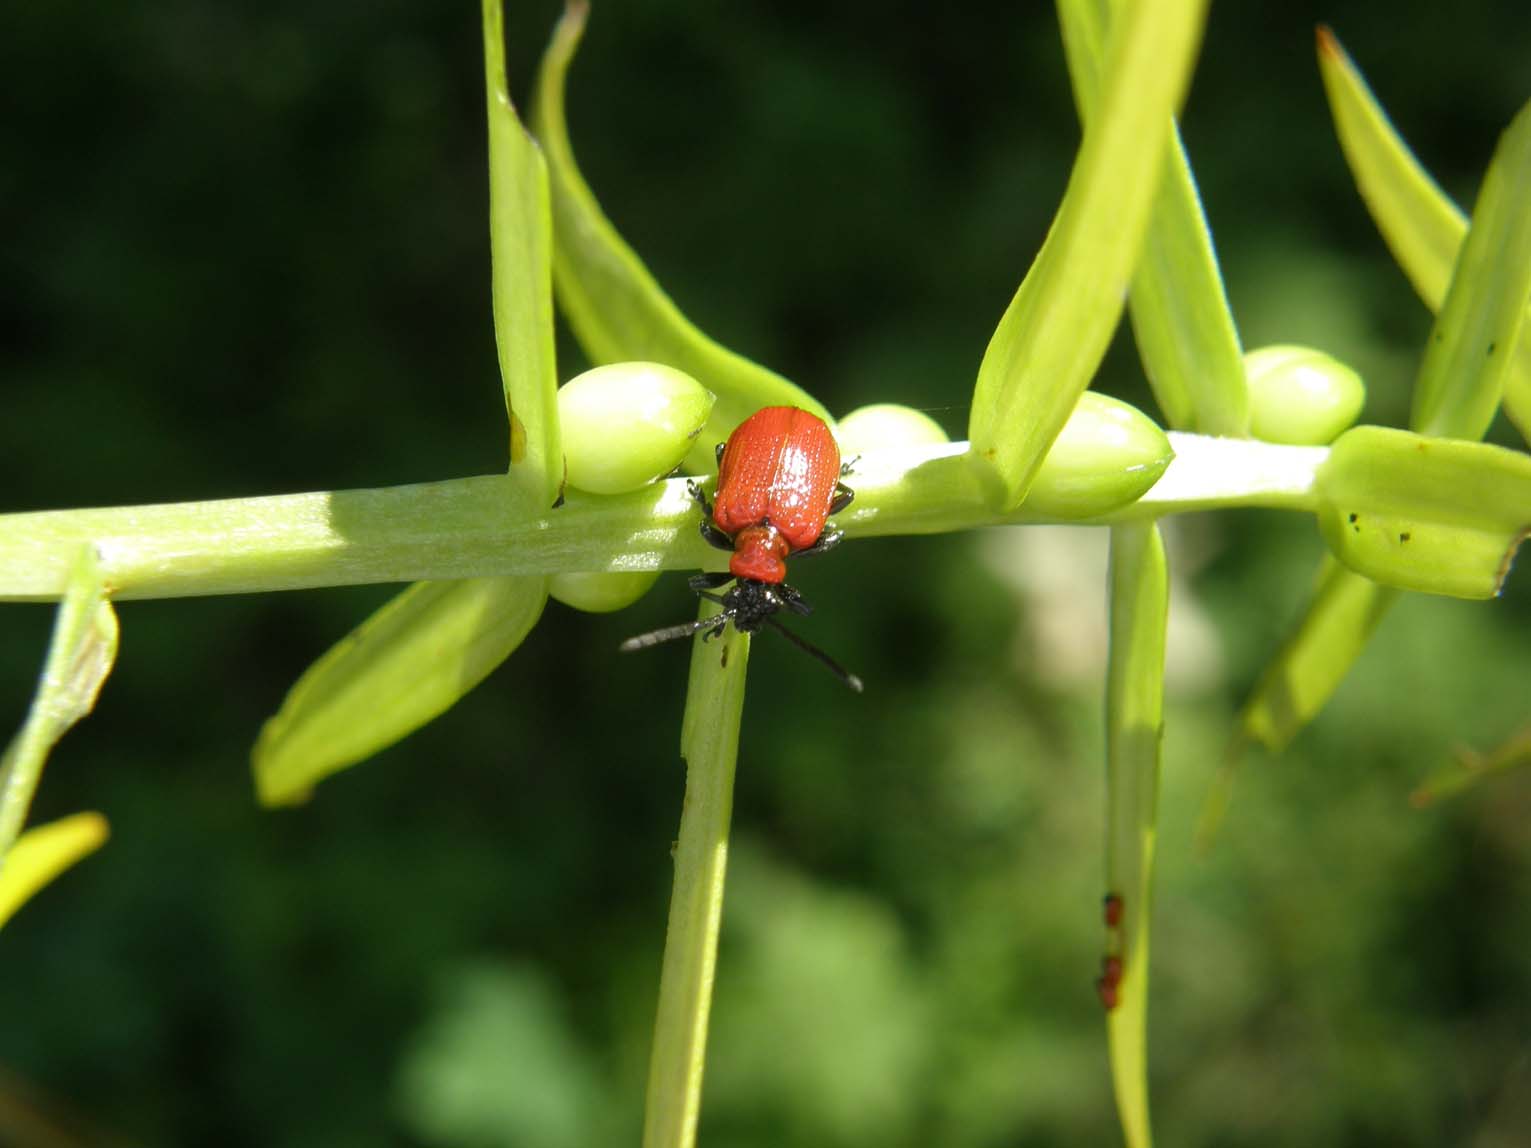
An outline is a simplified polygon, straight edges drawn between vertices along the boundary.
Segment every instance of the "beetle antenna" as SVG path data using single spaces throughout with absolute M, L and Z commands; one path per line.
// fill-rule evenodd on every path
M 820 661 L 847 686 L 857 693 L 863 692 L 863 682 L 859 677 L 849 672 L 822 650 L 781 624 L 770 616 L 761 619 L 768 625 L 806 653 Z
M 669 641 L 689 637 L 700 631 L 710 629 L 717 631 L 728 621 L 728 615 L 720 614 L 704 619 L 699 619 L 651 631 L 625 640 L 619 646 L 620 652 L 630 652 L 651 647 Z

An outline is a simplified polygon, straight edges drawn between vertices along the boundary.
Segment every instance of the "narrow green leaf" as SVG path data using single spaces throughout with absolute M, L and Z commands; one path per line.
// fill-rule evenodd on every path
M 1013 508 L 1024 498 L 1047 451 L 1096 371 L 1121 314 L 1131 271 L 1136 263 L 1168 141 L 1166 129 L 1188 83 L 1205 7 L 1203 0 L 1143 0 L 1126 9 L 1111 31 L 1098 113 L 1089 117 L 1070 181 L 1048 237 L 994 333 L 979 370 L 969 425 L 973 451 L 991 467 L 996 481 L 990 498 L 1001 509 Z
M 1120 900 L 1120 921 L 1108 925 L 1107 964 L 1102 991 L 1115 987 L 1116 1001 L 1107 1014 L 1109 1049 L 1118 1111 L 1128 1148 L 1147 1148 L 1152 1142 L 1147 1085 L 1147 1011 L 1152 880 L 1162 735 L 1164 666 L 1168 602 L 1167 562 L 1157 523 L 1113 527 L 1111 534 L 1110 643 L 1106 701 L 1107 773 L 1106 879 L 1109 893 Z
M 1428 304 L 1442 306 L 1421 367 L 1414 413 L 1415 431 L 1479 439 L 1492 417 L 1509 358 L 1523 353 L 1529 341 L 1518 338 L 1531 285 L 1531 108 L 1523 109 L 1502 139 L 1485 181 L 1466 246 L 1449 225 L 1450 205 L 1413 161 L 1331 36 L 1321 28 L 1319 58 L 1342 142 L 1375 219 Z M 1528 525 L 1521 475 L 1525 456 L 1468 443 L 1427 440 L 1379 428 L 1358 427 L 1341 436 L 1319 476 L 1320 525 L 1331 548 L 1352 569 L 1395 587 L 1479 597 L 1496 593 Z M 1258 683 L 1241 719 L 1239 736 L 1279 749 L 1323 707 L 1398 594 L 1327 561 L 1308 611 Z M 1211 797 L 1203 828 L 1214 824 L 1227 797 L 1239 745 L 1236 739 L 1219 793 Z M 1445 267 L 1451 282 L 1432 300 L 1435 269 Z
M 1499 406 L 1505 372 L 1520 335 L 1531 296 L 1531 106 L 1528 102 L 1502 136 L 1479 193 L 1471 226 L 1460 253 L 1417 378 L 1410 426 L 1422 434 L 1477 440 L 1484 436 Z
M 1522 730 L 1501 745 L 1485 754 L 1469 749 L 1458 750 L 1453 764 L 1429 777 L 1410 794 L 1410 803 L 1417 808 L 1424 808 L 1464 792 L 1480 783 L 1512 770 L 1531 767 L 1531 728 Z
M 1221 769 L 1204 802 L 1196 834 L 1200 849 L 1211 845 L 1229 805 L 1237 769 L 1247 745 L 1258 742 L 1273 752 L 1280 751 L 1323 709 L 1401 592 L 1356 574 L 1326 554 L 1321 565 L 1305 611 L 1267 665 L 1240 714 Z
M 1467 231 L 1467 219 L 1426 172 L 1397 133 L 1347 54 L 1327 28 L 1318 28 L 1318 62 L 1341 145 L 1363 198 L 1391 252 L 1431 312 L 1440 310 Z M 1513 362 L 1503 379 L 1506 413 L 1531 443 L 1531 340 L 1521 339 L 1513 350 L 1500 348 Z
M 65 870 L 100 847 L 109 835 L 107 820 L 97 812 L 83 812 L 26 830 L 20 835 L 0 866 L 0 927 L 11 918 L 18 909 Z
M 1170 123 L 1172 147 L 1161 174 L 1129 295 L 1129 314 L 1147 378 L 1170 426 L 1215 435 L 1242 437 L 1248 433 L 1249 409 L 1240 346 L 1193 175 L 1176 124 Z M 1124 7 L 1124 0 L 1060 0 L 1058 6 L 1076 100 L 1086 123 L 1095 112 L 1108 25 Z
M 542 505 L 552 505 L 562 484 L 563 469 L 557 409 L 551 272 L 552 223 L 546 165 L 536 144 L 521 125 L 510 100 L 506 75 L 501 0 L 483 0 L 482 11 L 487 96 L 493 315 L 498 356 L 510 426 L 511 474 L 523 478 Z
M 675 877 L 670 908 L 649 1077 L 643 1142 L 644 1148 L 688 1148 L 695 1143 L 727 859 L 729 826 L 750 639 L 729 626 L 717 640 L 694 639 L 681 743 L 687 774 L 679 835 L 673 851 Z M 711 603 L 703 603 L 702 617 L 717 612 Z
M 1305 614 L 1263 674 L 1239 719 L 1240 735 L 1278 752 L 1322 709 L 1367 644 L 1373 631 L 1398 597 L 1398 591 L 1380 586 L 1326 557 Z
M 1351 569 L 1394 587 L 1478 597 L 1495 595 L 1531 519 L 1523 477 L 1531 461 L 1513 452 L 1462 442 L 1433 442 L 1397 431 L 1359 426 L 1341 436 L 1319 476 L 1320 526 L 1334 553 Z M 1531 117 L 1524 109 L 1502 140 L 1485 181 L 1473 225 L 1456 266 L 1422 364 L 1415 408 L 1416 430 L 1462 438 L 1481 438 L 1497 404 L 1500 380 L 1519 333 L 1531 285 Z M 1330 572 L 1321 584 L 1330 601 L 1317 600 L 1258 688 L 1242 723 L 1245 731 L 1272 746 L 1283 744 L 1323 706 L 1397 595 Z M 1262 714 L 1276 718 L 1263 735 L 1258 727 Z
M 1531 528 L 1531 456 L 1492 445 L 1426 437 L 1395 429 L 1363 426 L 1341 435 L 1318 473 L 1319 525 L 1333 554 L 1353 570 L 1377 582 L 1402 589 L 1480 599 L 1497 596 L 1519 545 Z
M 118 647 L 118 623 L 101 578 L 97 552 L 87 543 L 76 551 L 57 613 L 48 653 L 36 692 L 24 722 L 0 758 L 0 864 L 16 840 L 27 814 L 48 753 L 70 727 L 89 713 L 113 665 Z
M 267 807 L 306 801 L 315 783 L 380 751 L 448 709 L 515 650 L 538 619 L 547 598 L 545 577 L 506 577 L 411 585 L 318 660 L 291 689 L 279 712 L 265 723 L 253 752 L 254 777 L 259 798 Z
M 588 3 L 578 0 L 568 4 L 543 60 L 531 116 L 532 126 L 549 159 L 555 228 L 554 273 L 560 305 L 587 356 L 597 365 L 635 359 L 659 362 L 691 374 L 718 397 L 703 438 L 708 450 L 762 405 L 794 405 L 828 418 L 827 412 L 817 401 L 789 381 L 716 343 L 695 327 L 679 310 L 605 216 L 577 166 L 568 135 L 564 99 L 565 81 L 588 16 Z

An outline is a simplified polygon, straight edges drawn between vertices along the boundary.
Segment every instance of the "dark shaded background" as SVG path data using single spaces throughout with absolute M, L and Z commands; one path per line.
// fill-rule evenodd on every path
M 253 736 L 304 666 L 395 591 L 390 587 L 122 605 L 122 658 L 95 714 L 54 755 L 35 819 L 96 807 L 112 820 L 111 845 L 24 910 L 0 937 L 0 1144 L 546 1146 L 636 1143 L 678 808 L 684 649 L 616 657 L 621 637 L 687 615 L 679 577 L 621 616 L 579 616 L 555 604 L 517 656 L 447 716 L 289 813 L 256 810 L 246 769 Z M 506 439 L 489 316 L 479 14 L 475 4 L 160 3 L 9 5 L 0 13 L 0 388 L 0 510 L 161 501 L 410 482 L 500 470 Z M 736 804 L 736 838 L 703 1125 L 707 1145 L 1078 1145 L 1115 1140 L 1102 1028 L 1090 985 L 1099 949 L 1101 585 L 1080 532 L 998 532 L 853 544 L 801 578 L 820 608 L 810 633 L 870 683 L 856 699 L 780 643 L 757 647 Z M 1252 761 L 1216 852 L 1192 858 L 1188 835 L 1239 701 L 1300 602 L 1321 545 L 1308 520 L 1252 512 L 1187 523 L 1177 536 L 1176 620 L 1187 625 L 1168 711 L 1152 1030 L 1156 1118 L 1166 1144 L 1531 1145 L 1531 778 L 1515 775 L 1423 814 L 1405 796 L 1459 744 L 1494 745 L 1531 717 L 1526 576 L 1496 605 L 1404 600 L 1323 718 L 1279 761 Z M 1077 133 L 1050 6 L 691 4 L 597 5 L 569 95 L 574 144 L 609 213 L 687 312 L 713 335 L 805 384 L 837 411 L 884 399 L 922 407 L 960 436 L 976 363 L 1061 194 Z M 1365 217 L 1330 132 L 1311 50 L 1314 22 L 1329 21 L 1443 186 L 1468 203 L 1500 129 L 1531 92 L 1531 26 L 1522 3 L 1217 5 L 1183 124 L 1246 344 L 1308 341 L 1355 363 L 1370 381 L 1367 420 L 1400 423 L 1428 320 Z M 0 730 L 19 724 L 45 646 L 50 610 L 9 606 L 0 651 Z M 523 93 L 558 8 L 539 1 L 506 14 L 513 84 Z M 1121 341 L 1100 385 L 1146 404 L 1131 346 Z M 17 1122 L 38 1111 L 74 1130 L 46 1142 Z

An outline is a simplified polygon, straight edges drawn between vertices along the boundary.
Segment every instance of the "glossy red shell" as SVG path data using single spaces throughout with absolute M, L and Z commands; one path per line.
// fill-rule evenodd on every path
M 734 539 L 735 551 L 729 567 L 734 576 L 778 584 L 785 579 L 785 558 L 793 551 L 812 546 L 822 534 L 840 476 L 840 450 L 826 424 L 812 413 L 794 407 L 767 407 L 746 419 L 729 437 L 721 459 L 713 511 L 714 525 Z

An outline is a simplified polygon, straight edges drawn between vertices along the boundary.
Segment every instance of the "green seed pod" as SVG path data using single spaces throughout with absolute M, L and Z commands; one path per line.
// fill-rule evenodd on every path
M 1076 520 L 1105 513 L 1136 500 L 1155 483 L 1171 461 L 1174 452 L 1163 430 L 1131 404 L 1090 391 L 1083 392 L 1070 418 L 1048 452 L 1024 504 L 1029 510 L 1051 517 Z
M 1255 439 L 1289 445 L 1327 445 L 1356 421 L 1365 399 L 1364 382 L 1356 371 L 1321 351 L 1296 345 L 1275 345 L 1255 350 L 1243 355 L 1250 400 L 1251 432 Z
M 549 596 L 577 610 L 595 613 L 606 613 L 624 608 L 643 596 L 658 578 L 659 570 L 647 571 L 574 572 L 553 575 L 549 581 Z
M 576 488 L 597 494 L 615 494 L 635 490 L 672 471 L 682 460 L 710 414 L 715 397 L 690 376 L 672 368 L 651 362 L 623 362 L 595 368 L 570 380 L 557 393 L 568 484 Z
M 923 412 L 897 404 L 875 404 L 857 409 L 840 420 L 835 429 L 835 437 L 843 454 L 846 458 L 884 448 L 902 446 L 940 445 L 949 441 L 948 435 L 936 422 Z
M 1531 530 L 1531 458 L 1523 453 L 1481 443 L 1426 437 L 1390 428 L 1360 426 L 1346 433 L 1335 443 L 1317 476 L 1318 517 L 1321 530 L 1335 556 L 1349 568 L 1375 581 L 1404 589 L 1467 598 L 1489 598 L 1498 594 L 1519 545 Z

